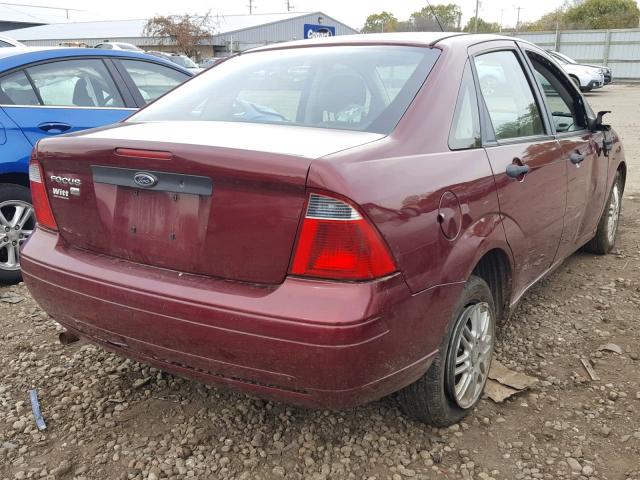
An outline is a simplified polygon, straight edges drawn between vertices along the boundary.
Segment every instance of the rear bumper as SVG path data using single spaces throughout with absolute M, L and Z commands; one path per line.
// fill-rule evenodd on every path
M 428 368 L 444 334 L 452 307 L 462 288 L 460 284 L 436 287 L 413 296 L 400 275 L 365 283 L 344 283 L 292 278 L 277 286 L 267 287 L 196 276 L 146 266 L 69 247 L 55 234 L 38 229 L 24 247 L 21 262 L 25 282 L 40 305 L 66 328 L 106 348 L 181 375 L 228 386 L 269 398 L 322 408 L 344 408 L 372 401 L 395 391 L 419 378 Z

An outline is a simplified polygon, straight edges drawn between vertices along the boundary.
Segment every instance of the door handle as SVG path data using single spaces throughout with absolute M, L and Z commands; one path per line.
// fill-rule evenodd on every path
M 39 129 L 45 132 L 53 134 L 59 134 L 71 129 L 71 125 L 65 123 L 59 122 L 45 122 L 38 125 Z
M 523 165 L 519 165 L 514 163 L 506 166 L 506 173 L 508 177 L 516 179 L 520 179 L 526 174 L 530 172 L 530 166 L 525 164 Z
M 573 164 L 577 165 L 581 163 L 585 158 L 585 155 L 584 155 L 577 151 L 574 152 L 570 154 L 570 160 Z

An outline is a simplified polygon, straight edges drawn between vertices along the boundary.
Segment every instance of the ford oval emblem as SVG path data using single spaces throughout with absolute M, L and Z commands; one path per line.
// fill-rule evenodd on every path
M 158 183 L 158 179 L 152 174 L 143 172 L 139 172 L 134 175 L 134 180 L 135 184 L 141 187 L 146 188 L 150 188 L 154 186 Z

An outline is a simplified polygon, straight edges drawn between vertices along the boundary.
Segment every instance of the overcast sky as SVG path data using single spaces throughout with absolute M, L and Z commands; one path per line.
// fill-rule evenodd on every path
M 212 13 L 229 14 L 248 13 L 248 0 L 198 0 L 162 1 L 155 2 L 144 0 L 24 0 L 20 2 L 13 0 L 18 3 L 55 6 L 88 10 L 104 19 L 125 18 L 148 18 L 157 14 L 203 13 L 210 9 Z M 295 11 L 303 12 L 310 11 L 321 11 L 355 28 L 361 28 L 369 14 L 386 10 L 391 12 L 400 20 L 407 19 L 412 12 L 426 6 L 426 0 L 290 0 Z M 502 14 L 504 25 L 515 25 L 517 13 L 516 7 L 522 7 L 520 14 L 521 21 L 534 20 L 543 14 L 553 10 L 562 4 L 562 0 L 538 0 L 534 2 L 522 0 L 485 0 L 480 2 L 480 15 L 484 20 L 499 22 Z M 255 13 L 270 13 L 286 11 L 286 0 L 253 0 L 255 7 Z M 462 8 L 465 21 L 474 14 L 475 0 L 444 0 L 431 3 L 458 3 Z

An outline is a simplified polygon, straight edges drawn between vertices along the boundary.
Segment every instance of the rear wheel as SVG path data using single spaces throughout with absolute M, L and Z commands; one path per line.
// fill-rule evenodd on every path
M 623 184 L 620 172 L 617 172 L 612 188 L 609 195 L 607 204 L 600 219 L 596 233 L 592 240 L 584 246 L 586 251 L 598 254 L 607 254 L 612 250 L 615 244 L 621 210 L 622 197 L 623 191 Z
M 487 380 L 493 352 L 496 318 L 494 301 L 487 283 L 479 277 L 471 276 L 466 284 L 455 309 L 449 330 L 431 366 L 423 377 L 399 392 L 398 396 L 402 409 L 409 415 L 421 421 L 437 426 L 446 426 L 456 423 L 468 414 L 478 403 Z
M 21 280 L 19 248 L 31 234 L 35 227 L 35 217 L 31 201 L 31 195 L 29 189 L 21 185 L 4 184 L 0 186 L 0 283 L 16 283 Z

